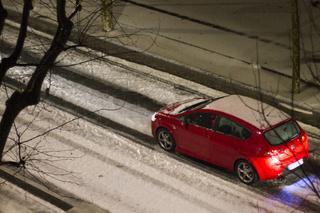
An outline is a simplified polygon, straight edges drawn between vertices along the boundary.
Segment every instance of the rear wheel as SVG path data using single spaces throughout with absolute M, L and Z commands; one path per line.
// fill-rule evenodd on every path
M 175 150 L 175 143 L 174 139 L 172 135 L 167 129 L 163 128 L 162 128 L 157 131 L 157 140 L 161 148 L 167 151 L 172 152 Z
M 252 184 L 258 180 L 258 175 L 255 169 L 248 161 L 242 160 L 238 162 L 237 163 L 235 169 L 238 177 L 243 183 L 248 184 Z

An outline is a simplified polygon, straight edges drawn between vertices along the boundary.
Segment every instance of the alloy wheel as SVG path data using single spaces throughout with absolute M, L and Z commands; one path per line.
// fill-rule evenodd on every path
M 249 162 L 245 161 L 240 161 L 237 165 L 236 170 L 238 176 L 241 181 L 247 184 L 251 184 L 255 182 L 257 179 L 257 174 L 255 170 Z
M 175 143 L 173 138 L 171 134 L 165 129 L 162 129 L 158 131 L 158 137 L 157 135 L 158 142 L 161 148 L 162 148 L 167 151 L 173 151 L 175 147 Z

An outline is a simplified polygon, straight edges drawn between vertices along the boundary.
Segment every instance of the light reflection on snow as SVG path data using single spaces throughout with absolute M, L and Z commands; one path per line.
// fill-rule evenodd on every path
M 309 175 L 308 177 L 303 177 L 305 178 L 300 179 L 293 183 L 289 185 L 284 186 L 278 193 L 274 194 L 275 197 L 279 199 L 288 204 L 298 206 L 304 201 L 303 196 L 299 195 L 302 189 L 304 189 L 303 192 L 306 189 L 309 189 L 309 194 L 306 195 L 306 196 L 310 195 L 309 196 L 313 194 L 313 192 L 311 190 L 310 181 L 314 183 L 315 182 L 317 178 L 313 175 Z

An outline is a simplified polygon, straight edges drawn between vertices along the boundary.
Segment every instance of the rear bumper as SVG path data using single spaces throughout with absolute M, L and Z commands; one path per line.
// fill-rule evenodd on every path
M 282 173 L 284 169 L 284 168 L 280 163 L 278 164 L 274 159 L 267 157 L 269 158 L 259 158 L 254 160 L 253 163 L 254 167 L 255 167 L 257 172 L 259 176 L 259 179 L 262 180 L 275 179 L 279 177 Z
M 289 173 L 291 172 L 288 168 L 289 165 L 301 159 L 304 159 L 304 163 L 307 158 L 308 160 L 308 155 L 303 155 L 305 156 L 300 156 L 297 158 L 293 157 L 289 159 L 286 160 L 286 162 L 281 162 L 275 157 L 268 157 L 258 158 L 254 160 L 253 159 L 253 164 L 255 167 L 259 176 L 259 179 L 262 180 L 276 179 Z

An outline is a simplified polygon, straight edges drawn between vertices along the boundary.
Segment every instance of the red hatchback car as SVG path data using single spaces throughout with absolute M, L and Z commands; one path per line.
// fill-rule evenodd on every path
M 308 159 L 308 140 L 305 131 L 292 119 L 285 113 L 271 106 L 248 97 L 236 95 L 231 95 L 214 99 L 196 98 L 168 105 L 157 112 L 152 117 L 152 133 L 162 148 L 167 151 L 176 151 L 225 168 L 235 172 L 241 181 L 247 184 L 251 184 L 258 180 L 275 179 L 282 175 L 285 170 L 292 170 L 303 164 L 304 159 Z

